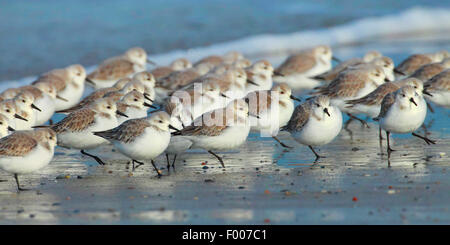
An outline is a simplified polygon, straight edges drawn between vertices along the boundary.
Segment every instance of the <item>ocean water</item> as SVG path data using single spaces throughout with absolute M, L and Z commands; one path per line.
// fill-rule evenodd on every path
M 191 1 L 173 0 L 156 0 L 152 1 L 136 0 L 125 1 L 75 0 L 60 1 L 52 0 L 29 1 L 13 0 L 0 0 L 0 52 L 3 56 L 0 60 L 0 81 L 19 80 L 24 77 L 36 75 L 54 68 L 79 63 L 89 67 L 108 57 L 118 54 L 131 46 L 138 45 L 144 47 L 158 63 L 163 64 L 178 56 L 186 56 L 192 59 L 211 53 L 222 53 L 231 49 L 237 49 L 255 58 L 272 53 L 283 55 L 290 51 L 319 43 L 327 43 L 335 46 L 373 43 L 374 38 L 380 45 L 387 39 L 407 35 L 421 40 L 425 38 L 429 41 L 444 40 L 447 46 L 449 42 L 450 2 L 421 0 L 417 1 L 302 1 L 293 0 L 275 1 L 266 0 L 252 1 L 230 0 Z M 414 40 L 406 50 L 402 47 L 404 53 L 422 50 L 420 45 L 414 45 Z M 353 55 L 356 51 L 345 49 L 345 56 Z M 391 49 L 398 48 L 392 43 Z

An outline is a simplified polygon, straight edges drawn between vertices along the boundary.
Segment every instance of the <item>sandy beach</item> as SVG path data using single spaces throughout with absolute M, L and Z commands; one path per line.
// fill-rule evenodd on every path
M 350 127 L 354 130 L 353 141 L 345 131 L 331 144 L 320 148 L 320 153 L 328 157 L 313 165 L 313 156 L 306 147 L 296 144 L 289 135 L 283 134 L 281 139 L 295 148 L 285 150 L 270 138 L 261 138 L 256 134 L 251 135 L 247 145 L 243 145 L 239 152 L 230 152 L 225 154 L 226 169 L 221 168 L 214 158 L 204 152 L 192 152 L 184 154 L 177 163 L 175 172 L 166 172 L 164 157 L 160 157 L 157 162 L 165 175 L 158 179 L 150 164 L 142 165 L 133 172 L 126 164 L 127 160 L 107 146 L 97 150 L 109 164 L 101 166 L 71 150 L 58 149 L 53 162 L 45 169 L 24 179 L 23 185 L 35 189 L 17 194 L 12 176 L 0 173 L 0 224 L 387 224 L 449 224 L 450 180 L 448 173 L 450 139 L 448 135 L 448 129 L 431 131 L 431 137 L 438 139 L 438 145 L 428 147 L 422 142 L 411 137 L 396 139 L 394 145 L 398 151 L 393 154 L 390 168 L 387 164 L 384 145 L 381 153 L 377 135 L 377 125 L 371 123 L 371 129 L 361 129 L 359 124 L 355 123 Z

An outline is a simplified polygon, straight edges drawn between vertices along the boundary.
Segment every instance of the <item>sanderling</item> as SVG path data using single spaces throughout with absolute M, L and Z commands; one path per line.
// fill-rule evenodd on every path
M 441 62 L 433 63 L 425 65 L 416 70 L 413 74 L 410 75 L 410 77 L 414 77 L 419 79 L 425 82 L 426 81 L 430 79 L 434 76 L 440 73 L 445 70 L 450 68 L 450 58 L 446 58 Z
M 171 136 L 169 129 L 173 128 L 170 124 L 170 116 L 165 112 L 162 111 L 154 113 L 148 117 L 129 120 L 110 130 L 94 132 L 94 135 L 101 137 L 111 142 L 119 152 L 132 159 L 133 163 L 144 164 L 140 161 L 150 160 L 159 177 L 161 174 L 154 162 L 154 159 L 162 153 L 167 147 L 170 141 Z
M 425 98 L 442 107 L 450 108 L 450 69 L 448 69 L 436 75 L 429 80 L 424 84 L 425 90 L 428 93 L 424 95 L 427 97 Z
M 105 164 L 99 157 L 86 153 L 84 150 L 92 149 L 108 142 L 104 139 L 93 134 L 93 132 L 107 130 L 116 127 L 118 124 L 116 114 L 127 116 L 117 110 L 116 103 L 110 98 L 97 99 L 94 104 L 75 111 L 66 116 L 66 117 L 54 125 L 51 126 L 58 136 L 58 145 L 63 147 L 79 149 L 82 154 L 89 156 L 95 159 L 99 164 L 103 165 Z
M 322 81 L 329 82 L 333 80 L 337 77 L 339 73 L 343 71 L 349 67 L 371 62 L 373 59 L 383 56 L 377 51 L 370 51 L 365 54 L 363 58 L 351 58 L 347 60 L 341 62 L 334 67 L 330 70 L 318 75 L 313 77 L 315 79 L 324 80 Z
M 201 115 L 209 111 L 224 107 L 223 102 L 225 101 L 221 98 L 227 98 L 221 91 L 220 85 L 215 81 L 211 81 L 205 84 L 201 84 L 200 89 L 194 85 L 193 89 L 176 91 L 172 96 L 176 97 L 180 99 L 183 106 L 183 113 L 181 119 L 184 125 L 188 125 L 195 119 Z
M 257 84 L 257 85 L 249 83 L 247 84 L 246 89 L 246 93 L 248 93 L 259 90 L 269 90 L 272 88 L 273 84 L 273 78 L 272 80 L 273 72 L 273 66 L 266 60 L 256 61 L 253 65 L 249 66 L 251 67 L 246 68 L 247 78 L 249 80 Z
M 8 117 L 2 114 L 0 114 L 0 138 L 2 138 L 10 134 L 10 132 L 16 131 L 14 129 L 10 126 L 9 125 L 8 121 L 9 121 Z
M 56 87 L 57 91 L 57 97 L 60 101 L 55 104 L 55 111 L 63 110 L 71 107 L 75 105 L 80 101 L 84 91 L 84 87 L 86 79 L 86 71 L 82 65 L 72 65 L 62 69 L 56 69 L 48 72 L 42 75 L 35 81 L 31 84 L 35 85 L 42 82 L 47 83 L 47 82 L 52 84 Z
M 0 94 L 0 101 L 9 100 L 7 99 L 12 99 L 21 91 L 20 88 L 9 88 L 5 90 Z
M 138 46 L 133 48 L 129 49 L 122 55 L 110 58 L 104 61 L 91 73 L 87 76 L 88 80 L 92 81 L 95 85 L 95 89 L 110 87 L 114 85 L 119 79 L 131 76 L 136 73 L 146 70 L 146 63 L 148 62 L 147 55 L 146 51 Z
M 405 76 L 408 76 L 415 72 L 418 69 L 424 65 L 436 62 L 440 62 L 449 57 L 450 56 L 448 52 L 448 51 L 443 50 L 435 53 L 421 54 L 416 54 L 412 55 L 407 58 L 397 66 L 394 70 L 397 74 Z
M 54 153 L 54 149 L 57 140 L 55 132 L 50 129 L 37 129 L 32 131 L 17 131 L 8 136 L 0 139 L 0 169 L 13 174 L 19 191 L 26 190 L 20 187 L 18 175 L 25 174 L 38 170 L 48 165 L 53 157 Z
M 365 63 L 364 68 L 356 69 L 351 69 L 341 73 L 338 77 L 329 84 L 325 86 L 318 88 L 317 92 L 312 94 L 318 94 L 327 95 L 330 99 L 332 105 L 338 107 L 341 111 L 346 113 L 350 117 L 345 126 L 346 129 L 353 118 L 359 121 L 364 125 L 369 128 L 369 125 L 363 120 L 356 117 L 351 114 L 355 113 L 352 109 L 347 107 L 346 101 L 360 98 L 374 91 L 379 85 L 383 84 L 386 80 L 384 72 L 382 68 L 378 66 Z
M 195 63 L 194 66 L 197 66 L 201 64 L 206 64 L 210 65 L 214 67 L 220 65 L 224 63 L 227 64 L 231 64 L 241 59 L 244 59 L 244 56 L 240 53 L 236 51 L 230 51 L 223 55 L 224 56 L 213 55 L 205 57 Z
M 19 130 L 30 130 L 34 126 L 36 126 L 37 111 L 41 112 L 42 110 L 34 104 L 35 99 L 32 92 L 24 90 L 16 96 L 13 100 L 16 106 L 17 110 L 17 114 L 23 118 L 16 118 L 15 125 L 14 129 Z
M 286 83 L 294 90 L 312 89 L 320 84 L 320 81 L 311 78 L 331 69 L 331 59 L 333 58 L 331 48 L 325 45 L 321 45 L 316 47 L 302 51 L 299 53 L 289 57 L 275 70 L 273 78 L 274 82 Z
M 170 124 L 176 129 L 171 129 L 170 132 L 172 133 L 176 131 L 182 130 L 185 126 L 183 122 L 183 118 L 187 116 L 182 114 L 187 112 L 183 108 L 183 104 L 175 97 L 171 97 L 171 99 L 165 103 L 163 107 L 166 112 L 170 115 Z M 176 136 L 171 136 L 169 144 L 165 150 L 165 154 L 167 162 L 167 168 L 170 172 L 170 155 L 173 155 L 172 167 L 175 171 L 175 164 L 177 156 L 182 153 L 186 151 L 191 147 L 192 143 L 189 139 L 185 139 L 184 137 Z
M 168 97 L 170 93 L 179 89 L 189 84 L 194 80 L 201 76 L 207 74 L 213 67 L 207 64 L 204 64 L 191 68 L 181 71 L 174 72 L 167 76 L 160 79 L 156 82 L 155 89 L 157 101 L 158 103 L 162 104 L 163 100 Z
M 132 79 L 134 81 L 138 81 L 142 83 L 144 87 L 144 93 L 145 98 L 149 103 L 153 103 L 155 100 L 155 89 L 154 91 L 156 81 L 154 77 L 150 72 L 144 71 L 145 72 L 140 72 L 135 74 Z
M 425 136 L 421 136 L 413 132 L 416 130 L 422 125 L 425 119 L 427 110 L 426 102 L 422 96 L 416 92 L 415 88 L 411 86 L 405 86 L 392 93 L 385 96 L 382 102 L 380 113 L 374 120 L 379 121 L 380 127 L 386 131 L 387 145 L 388 160 L 390 160 L 391 151 L 395 151 L 390 146 L 389 137 L 391 133 L 402 133 L 400 134 L 410 133 L 414 136 L 423 139 L 428 144 L 435 144 L 435 141 L 431 140 Z
M 0 102 L 0 114 L 2 114 L 8 118 L 8 125 L 15 129 L 15 121 L 16 119 L 20 119 L 25 121 L 28 120 L 24 118 L 17 113 L 18 111 L 18 109 L 14 101 L 15 100 L 9 99 L 5 100 Z
M 204 114 L 198 118 L 190 125 L 178 132 L 172 133 L 175 135 L 179 135 L 192 142 L 191 149 L 202 149 L 206 150 L 217 158 L 223 167 L 225 167 L 222 158 L 212 151 L 218 151 L 234 149 L 243 144 L 247 139 L 250 129 L 250 125 L 248 122 L 249 111 L 248 110 L 248 104 L 242 99 L 232 101 L 226 108 L 218 109 Z
M 315 162 L 321 157 L 313 148 L 313 146 L 321 146 L 330 143 L 339 133 L 342 127 L 342 114 L 339 108 L 330 104 L 330 98 L 326 96 L 321 95 L 316 97 L 311 98 L 305 102 L 297 106 L 294 111 L 291 118 L 286 126 L 281 129 L 290 132 L 293 137 L 296 141 L 309 147 L 316 157 Z
M 36 119 L 34 125 L 41 125 L 50 120 L 55 111 L 56 87 L 50 83 L 39 83 L 34 86 L 29 86 L 31 85 L 20 87 L 24 91 L 28 91 L 32 93 L 34 97 L 34 101 L 33 104 L 37 106 L 41 110 L 36 112 Z
M 147 111 L 149 107 L 156 109 L 158 109 L 152 105 L 147 103 L 143 94 L 137 91 L 133 90 L 125 95 L 117 104 L 117 110 L 128 116 L 126 117 L 118 115 L 118 124 L 120 124 L 127 120 L 132 119 L 146 117 L 147 115 Z
M 154 68 L 156 69 L 151 70 L 151 72 L 156 80 L 158 80 L 163 77 L 167 76 L 171 73 L 176 71 L 180 71 L 191 68 L 192 67 L 192 63 L 188 60 L 184 58 L 180 58 L 175 60 L 168 66 L 163 66 Z
M 261 134 L 270 136 L 276 140 L 281 145 L 287 148 L 291 148 L 283 143 L 276 137 L 280 128 L 286 125 L 290 119 L 294 110 L 294 105 L 293 100 L 301 101 L 292 95 L 290 88 L 285 84 L 280 84 L 275 86 L 270 90 L 258 91 L 250 93 L 246 96 L 249 106 L 249 112 L 259 117 L 250 119 L 252 131 L 260 131 Z M 255 119 L 255 123 L 251 122 Z
M 381 108 L 381 104 L 384 97 L 390 93 L 394 92 L 404 86 L 411 86 L 415 89 L 418 94 L 422 96 L 425 91 L 423 91 L 423 82 L 415 78 L 411 77 L 394 82 L 385 83 L 381 85 L 372 92 L 365 96 L 361 98 L 353 100 L 345 101 L 348 105 L 347 107 L 352 109 L 356 115 L 357 114 L 362 113 L 367 115 L 371 118 L 375 118 L 379 115 Z M 381 130 L 381 126 L 379 129 L 379 139 L 381 144 L 382 139 Z
M 87 96 L 76 105 L 72 107 L 65 110 L 57 111 L 57 113 L 65 113 L 74 111 L 82 108 L 85 106 L 90 104 L 94 102 L 98 99 L 102 98 L 107 94 L 114 91 L 118 91 L 124 88 L 131 80 L 131 78 L 123 78 L 118 81 L 111 87 L 99 89 L 94 91 L 90 94 Z

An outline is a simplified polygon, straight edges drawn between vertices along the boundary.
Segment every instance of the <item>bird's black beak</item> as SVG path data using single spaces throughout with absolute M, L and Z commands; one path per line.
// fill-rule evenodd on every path
M 253 115 L 255 114 L 248 113 L 248 116 L 251 116 L 259 119 L 261 118 L 257 115 Z
M 11 131 L 15 131 L 15 129 L 9 126 L 8 125 L 8 130 Z
M 402 72 L 395 68 L 394 69 L 393 71 L 398 74 L 405 76 L 406 74 Z
M 413 98 L 411 96 L 410 101 L 411 102 L 416 106 L 417 106 L 417 104 Z
M 331 117 L 330 112 L 329 114 L 328 108 L 324 108 L 323 110 L 325 114 L 326 113 L 329 117 Z
M 432 97 L 433 95 L 427 91 L 425 90 L 424 89 L 422 93 L 424 94 Z
M 298 98 L 292 95 L 290 95 L 290 97 L 293 101 L 294 100 L 301 102 L 301 99 Z
M 155 109 L 157 109 L 157 107 L 152 105 L 145 102 L 144 101 L 144 106 L 149 107 Z
M 228 96 L 222 93 L 220 93 L 220 96 L 227 98 L 230 98 Z
M 149 59 L 145 60 L 148 61 L 146 62 L 152 65 L 156 66 L 157 64 Z
M 119 116 L 123 116 L 127 118 L 129 117 L 125 114 L 117 110 L 116 109 L 116 114 L 121 115 Z
M 21 116 L 17 114 L 15 114 L 14 117 L 18 119 L 24 120 L 25 121 L 29 121 L 25 118 L 24 118 Z
M 249 83 L 254 85 L 259 86 L 259 85 L 251 80 L 247 79 L 247 83 Z
M 89 78 L 86 77 L 85 80 L 86 82 L 94 86 L 96 85 L 95 82 L 94 82 Z
M 33 104 L 31 104 L 31 108 L 32 108 L 41 112 L 42 110 L 35 105 Z
M 169 129 L 175 130 L 177 132 L 182 132 L 180 130 L 173 126 L 169 124 Z
M 68 102 L 68 100 L 58 95 L 56 95 L 56 98 L 63 101 Z
M 332 60 L 333 60 L 340 63 L 342 61 L 340 59 L 334 56 L 332 56 Z
M 283 74 L 277 71 L 274 71 L 273 74 L 275 76 L 285 76 Z
M 148 93 L 145 93 L 143 94 L 145 98 L 153 103 L 154 101 L 150 98 Z

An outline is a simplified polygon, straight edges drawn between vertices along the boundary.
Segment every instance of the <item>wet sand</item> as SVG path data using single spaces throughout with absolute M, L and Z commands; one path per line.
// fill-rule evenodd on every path
M 221 168 L 215 158 L 203 151 L 193 151 L 180 156 L 175 171 L 168 174 L 164 155 L 158 158 L 157 164 L 162 169 L 164 176 L 158 179 L 150 163 L 139 167 L 134 171 L 126 166 L 127 159 L 106 146 L 96 151 L 109 163 L 105 166 L 99 166 L 92 160 L 82 156 L 76 151 L 57 148 L 55 158 L 50 165 L 38 173 L 22 177 L 22 185 L 33 190 L 16 194 L 14 178 L 0 171 L 0 224 L 450 224 L 450 164 L 450 140 L 448 127 L 449 113 L 440 109 L 429 121 L 435 120 L 429 136 L 438 140 L 437 145 L 429 146 L 417 138 L 395 136 L 393 148 L 398 150 L 392 154 L 391 166 L 388 168 L 384 143 L 381 152 L 377 134 L 378 126 L 372 123 L 370 129 L 362 129 L 358 123 L 352 123 L 353 140 L 344 129 L 336 140 L 327 146 L 320 147 L 319 154 L 327 157 L 314 164 L 314 156 L 307 147 L 299 145 L 285 132 L 279 138 L 294 149 L 281 148 L 272 138 L 261 138 L 255 133 L 250 135 L 248 142 L 237 151 L 224 153 L 225 169 Z

